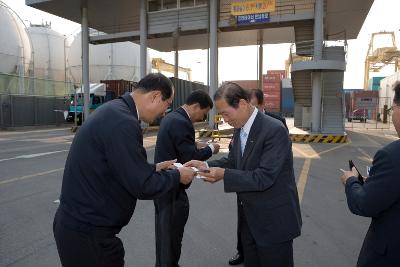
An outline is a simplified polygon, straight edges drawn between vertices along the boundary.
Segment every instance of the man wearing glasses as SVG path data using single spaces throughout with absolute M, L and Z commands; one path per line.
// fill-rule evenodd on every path
M 124 226 L 128 224 L 134 212 L 137 199 L 154 199 L 172 191 L 179 190 L 180 184 L 190 184 L 195 174 L 191 168 L 180 168 L 172 170 L 167 170 L 175 161 L 161 162 L 155 165 L 148 163 L 146 151 L 143 145 L 143 138 L 139 120 L 149 123 L 165 112 L 174 97 L 174 91 L 171 81 L 161 74 L 150 74 L 139 81 L 137 89 L 99 107 L 83 124 L 76 135 L 70 148 L 64 171 L 60 200 L 60 205 L 56 213 L 53 226 L 53 230 L 62 266 L 124 266 L 124 247 L 117 235 Z

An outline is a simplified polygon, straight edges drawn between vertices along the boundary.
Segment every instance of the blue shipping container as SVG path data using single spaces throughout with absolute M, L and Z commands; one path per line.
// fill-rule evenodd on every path
M 281 95 L 282 93 L 281 102 L 281 112 L 282 112 L 284 116 L 288 116 L 292 117 L 294 112 L 294 101 L 293 88 L 282 88 Z

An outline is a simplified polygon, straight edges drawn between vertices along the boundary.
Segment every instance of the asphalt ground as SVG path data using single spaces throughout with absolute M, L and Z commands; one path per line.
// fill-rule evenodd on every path
M 0 131 L 0 266 L 60 266 L 52 231 L 52 223 L 54 214 L 57 209 L 64 165 L 71 142 L 74 136 L 68 128 L 14 132 Z M 302 235 L 294 241 L 294 250 L 295 266 L 309 267 L 314 266 L 355 266 L 360 248 L 370 220 L 351 214 L 347 207 L 343 185 L 339 182 L 340 168 L 346 169 L 351 158 L 365 176 L 366 166 L 371 164 L 372 157 L 379 148 L 396 139 L 392 132 L 381 130 L 370 131 L 353 129 L 347 132 L 351 141 L 346 144 L 293 144 L 294 164 L 295 174 L 300 196 L 303 221 Z M 236 226 L 237 222 L 235 194 L 223 192 L 223 183 L 210 184 L 197 180 L 192 185 L 188 191 L 190 202 L 190 215 L 184 236 L 181 261 L 181 266 L 198 267 L 211 267 L 228 266 L 227 261 L 236 251 Z M 120 234 L 124 244 L 126 265 L 138 267 L 154 266 L 155 260 L 154 225 L 154 207 L 152 201 L 138 201 L 133 218 Z M 144 143 L 148 153 L 148 160 L 153 161 L 155 138 L 154 134 L 145 135 Z M 226 155 L 228 140 L 221 140 L 223 150 L 216 157 Z

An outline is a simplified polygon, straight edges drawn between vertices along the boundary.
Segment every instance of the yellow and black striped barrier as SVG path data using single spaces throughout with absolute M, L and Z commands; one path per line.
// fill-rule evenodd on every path
M 336 135 L 332 135 L 312 134 L 290 134 L 290 139 L 291 137 L 292 142 L 313 143 L 346 143 L 347 141 L 347 136 L 346 134 Z
M 197 131 L 199 137 L 204 137 L 223 138 L 232 138 L 233 134 L 233 128 L 229 128 L 227 129 L 218 130 L 206 129 L 201 129 Z

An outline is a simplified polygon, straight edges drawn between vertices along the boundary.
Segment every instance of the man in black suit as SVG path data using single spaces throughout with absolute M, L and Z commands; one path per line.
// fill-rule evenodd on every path
M 171 170 L 166 170 L 174 161 L 163 162 L 156 165 L 148 163 L 141 130 L 139 120 L 150 123 L 157 117 L 163 114 L 172 101 L 174 94 L 173 86 L 170 80 L 161 74 L 150 74 L 138 82 L 138 88 L 132 93 L 127 93 L 120 98 L 109 102 L 98 108 L 84 123 L 75 136 L 66 161 L 61 191 L 60 204 L 54 219 L 53 230 L 60 259 L 63 266 L 77 267 L 82 266 L 124 266 L 124 249 L 121 240 L 116 236 L 129 221 L 134 213 L 137 199 L 154 199 L 179 188 L 180 184 L 189 184 L 194 176 L 194 171 L 189 168 L 182 168 Z
M 369 176 L 362 182 L 357 179 L 358 175 L 357 170 L 353 167 L 351 171 L 347 171 L 340 177 L 345 186 L 345 190 L 348 206 L 352 213 L 361 216 L 373 218 L 363 243 L 359 256 L 357 264 L 358 267 L 365 267 L 370 266 L 379 267 L 400 266 L 400 162 L 400 140 L 396 140 L 382 148 L 375 154 Z M 393 111 L 392 120 L 399 137 L 400 135 L 400 83 L 397 83 L 394 87 L 395 94 L 392 107 Z
M 251 89 L 249 90 L 250 98 L 250 103 L 255 107 L 261 112 L 265 114 L 282 122 L 284 126 L 288 129 L 285 118 L 282 117 L 273 113 L 265 111 L 264 108 L 264 96 L 262 90 L 258 89 Z M 240 236 L 241 236 L 240 229 L 240 225 L 241 223 L 240 218 L 243 217 L 239 214 L 238 214 L 237 235 L 237 253 L 228 260 L 229 265 L 236 265 L 240 264 L 244 261 L 242 244 Z M 238 202 L 238 212 L 242 209 L 239 208 L 239 199 Z
M 175 111 L 170 113 L 162 120 L 158 134 L 155 152 L 155 163 L 176 159 L 180 163 L 185 163 L 193 159 L 202 160 L 206 160 L 219 151 L 219 145 L 214 143 L 208 144 L 199 144 L 195 142 L 195 134 L 193 123 L 205 120 L 208 112 L 213 107 L 213 103 L 208 93 L 200 90 L 196 90 L 189 95 L 184 105 Z M 155 207 L 156 231 L 156 267 L 177 267 L 181 253 L 181 246 L 185 225 L 188 219 L 189 213 L 189 202 L 186 190 L 190 184 L 181 184 L 179 190 L 154 200 Z
M 261 89 L 251 89 L 250 92 L 250 103 L 256 107 L 261 111 L 259 112 L 263 112 L 267 115 L 281 121 L 287 129 L 288 129 L 285 118 L 274 113 L 268 111 L 264 109 L 264 95 Z
M 240 229 L 244 255 L 244 264 L 249 267 L 266 266 L 293 266 L 293 239 L 300 235 L 302 221 L 297 190 L 294 175 L 291 145 L 287 130 L 282 123 L 258 111 L 249 101 L 249 95 L 245 90 L 235 83 L 224 83 L 218 89 L 214 97 L 216 108 L 226 122 L 235 128 L 232 147 L 227 158 L 208 162 L 192 161 L 188 162 L 185 166 L 193 166 L 201 169 L 209 167 L 208 172 L 201 172 L 207 182 L 216 182 L 223 179 L 225 192 L 236 192 L 239 200 Z

